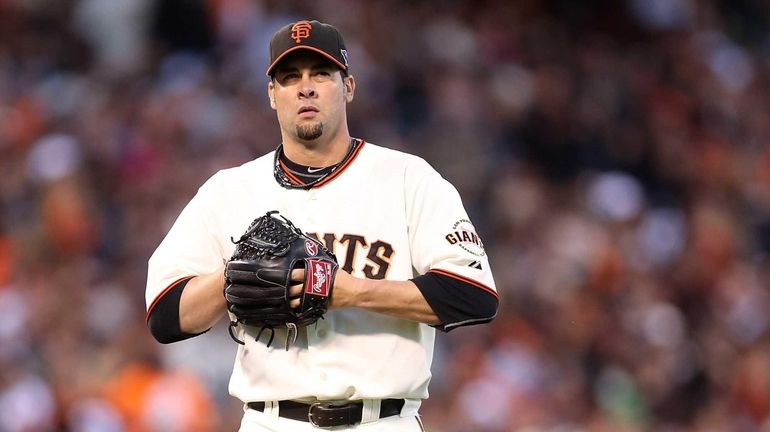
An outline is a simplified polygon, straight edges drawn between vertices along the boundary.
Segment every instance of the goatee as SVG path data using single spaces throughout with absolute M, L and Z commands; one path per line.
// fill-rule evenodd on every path
M 315 140 L 321 136 L 323 132 L 323 123 L 316 123 L 314 124 L 302 125 L 298 125 L 296 128 L 297 135 L 299 139 L 307 141 Z

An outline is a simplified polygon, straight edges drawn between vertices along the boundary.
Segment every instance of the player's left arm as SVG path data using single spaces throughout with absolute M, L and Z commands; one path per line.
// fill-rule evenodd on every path
M 420 178 L 408 182 L 406 189 L 411 247 L 414 268 L 421 274 L 408 281 L 378 280 L 357 278 L 342 270 L 336 276 L 330 308 L 360 308 L 400 318 L 426 323 L 446 331 L 461 326 L 490 322 L 496 315 L 499 301 L 486 254 L 482 244 L 469 220 L 456 190 L 424 162 L 416 171 Z M 291 278 L 302 281 L 302 270 L 295 270 Z
M 358 278 L 339 268 L 335 278 L 332 298 L 329 307 L 331 309 L 354 308 L 360 308 L 404 319 L 421 322 L 432 325 L 441 325 L 441 320 L 435 312 L 415 283 L 411 281 L 395 281 L 391 280 Z M 292 272 L 292 280 L 297 281 L 298 285 L 293 286 L 289 293 L 294 299 L 291 304 L 293 308 L 298 308 L 303 287 L 298 283 L 304 279 L 304 270 L 295 268 Z
M 426 323 L 447 331 L 457 326 L 484 323 L 492 320 L 496 313 L 498 301 L 495 295 L 478 289 L 470 284 L 445 275 L 431 272 L 408 281 L 397 281 L 378 279 L 357 278 L 340 269 L 335 279 L 333 294 L 329 309 L 350 308 L 360 308 L 404 319 Z M 294 270 L 291 278 L 299 282 L 304 276 L 304 270 Z M 293 297 L 299 297 L 301 293 L 301 285 L 296 285 L 289 294 Z M 299 299 L 293 301 L 292 307 L 299 307 Z
M 416 284 L 411 281 L 397 281 L 378 279 L 357 278 L 344 271 L 339 271 L 336 278 L 334 292 L 331 304 L 331 308 L 360 308 L 404 319 L 421 322 L 433 325 L 440 325 L 441 321 Z
M 410 164 L 405 173 L 406 209 L 412 264 L 418 275 L 411 280 L 438 319 L 438 324 L 430 323 L 442 330 L 448 331 L 459 326 L 487 323 L 496 317 L 499 300 L 497 291 L 484 245 L 465 209 L 458 191 L 423 160 L 417 159 Z
M 399 318 L 426 323 L 447 331 L 459 326 L 489 322 L 495 317 L 498 303 L 497 296 L 452 277 L 431 272 L 408 281 L 356 278 L 340 268 L 335 279 L 333 294 L 329 309 L 350 308 L 361 308 Z M 291 278 L 297 281 L 303 280 L 305 270 L 294 270 Z M 298 298 L 301 294 L 301 285 L 297 285 L 291 289 L 290 296 Z M 299 307 L 299 299 L 293 301 L 292 307 Z

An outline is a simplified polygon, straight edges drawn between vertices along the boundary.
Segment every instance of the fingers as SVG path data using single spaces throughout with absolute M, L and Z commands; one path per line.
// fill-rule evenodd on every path
M 288 291 L 288 295 L 290 299 L 298 298 L 302 296 L 303 288 L 304 287 L 300 284 L 296 284 L 289 287 Z
M 290 301 L 290 307 L 293 309 L 298 309 L 301 304 L 301 299 L 303 287 L 301 282 L 298 283 L 289 287 L 288 293 Z
M 290 300 L 290 306 L 292 309 L 296 309 L 300 308 L 303 286 L 305 271 L 304 269 L 294 269 L 291 273 L 290 280 L 293 282 L 289 288 L 288 292 Z
M 305 272 L 304 268 L 300 268 L 292 270 L 290 278 L 292 282 L 302 283 L 304 280 Z

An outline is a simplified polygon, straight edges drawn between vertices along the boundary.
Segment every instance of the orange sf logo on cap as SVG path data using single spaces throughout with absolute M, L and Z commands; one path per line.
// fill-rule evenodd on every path
M 292 26 L 291 31 L 291 35 L 292 39 L 294 39 L 296 43 L 300 43 L 302 39 L 310 37 L 310 33 L 313 26 L 307 21 L 299 21 Z

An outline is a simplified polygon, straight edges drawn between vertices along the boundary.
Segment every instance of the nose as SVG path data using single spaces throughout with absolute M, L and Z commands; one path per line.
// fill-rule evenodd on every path
M 314 89 L 310 87 L 304 87 L 299 90 L 299 94 L 300 98 L 313 98 L 317 95 Z
M 313 98 L 317 96 L 314 86 L 312 81 L 308 75 L 304 75 L 299 90 L 299 98 Z

